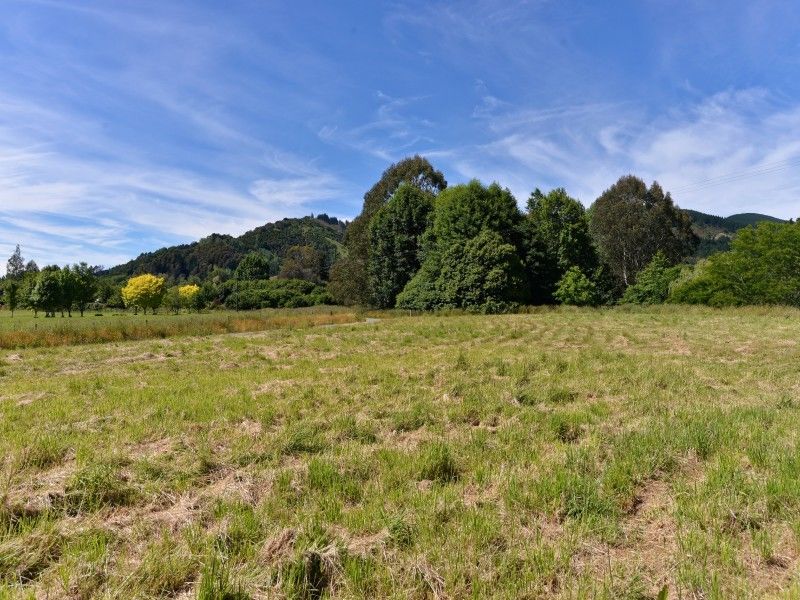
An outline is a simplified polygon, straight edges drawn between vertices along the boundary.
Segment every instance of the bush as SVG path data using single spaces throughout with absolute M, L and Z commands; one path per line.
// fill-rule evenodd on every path
M 273 279 L 271 280 L 245 281 L 231 280 L 221 286 L 221 292 L 225 306 L 231 309 L 245 310 L 267 308 L 292 308 L 305 307 L 323 304 L 333 304 L 332 300 L 324 287 L 307 281 L 294 279 Z
M 564 304 L 578 306 L 596 306 L 599 302 L 599 295 L 595 283 L 584 274 L 578 266 L 572 266 L 564 275 L 558 283 L 554 296 L 559 301 Z
M 621 300 L 622 303 L 643 304 L 660 304 L 667 300 L 671 284 L 680 277 L 682 269 L 678 266 L 670 267 L 664 254 L 659 251 L 645 268 L 637 275 L 636 282 L 627 288 Z

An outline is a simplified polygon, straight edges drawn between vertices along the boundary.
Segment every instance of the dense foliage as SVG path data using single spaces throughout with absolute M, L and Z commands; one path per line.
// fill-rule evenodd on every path
M 386 204 L 403 182 L 430 194 L 436 194 L 447 187 L 447 183 L 442 173 L 438 171 L 423 157 L 413 156 L 390 166 L 382 175 L 378 182 L 365 194 L 362 211 L 348 227 L 344 241 L 346 253 L 335 265 L 331 273 L 331 292 L 338 302 L 346 304 L 369 304 L 372 296 L 369 273 L 370 241 L 370 223 L 382 206 Z
M 716 254 L 698 264 L 674 283 L 669 299 L 673 302 L 717 305 L 782 304 L 800 306 L 800 223 L 787 223 L 762 222 L 757 225 L 741 229 L 733 240 L 729 252 Z
M 435 203 L 431 228 L 426 232 L 424 259 L 420 269 L 397 298 L 397 305 L 402 308 L 421 310 L 444 308 L 465 308 L 486 311 L 494 311 L 511 306 L 526 298 L 522 265 L 520 258 L 522 246 L 519 228 L 522 216 L 511 193 L 496 184 L 486 187 L 474 180 L 469 183 L 452 187 L 441 192 Z
M 393 307 L 396 297 L 419 269 L 422 252 L 423 235 L 430 224 L 430 218 L 434 204 L 434 196 L 430 193 L 404 182 L 387 203 L 378 210 L 370 225 L 369 282 L 372 304 L 381 308 Z
M 267 308 L 291 308 L 333 303 L 324 287 L 309 281 L 294 279 L 271 279 L 273 280 L 241 281 L 232 280 L 225 283 L 220 290 L 222 301 L 226 307 L 238 310 L 243 310 Z

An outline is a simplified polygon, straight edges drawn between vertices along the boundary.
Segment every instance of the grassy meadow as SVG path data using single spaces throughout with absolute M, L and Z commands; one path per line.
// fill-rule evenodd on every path
M 797 576 L 800 552 L 800 312 L 789 309 L 712 309 L 663 306 L 639 310 L 556 309 L 501 316 L 412 316 L 324 327 L 281 327 L 255 333 L 180 337 L 0 351 L 0 598 L 518 598 L 656 598 L 666 585 L 668 598 L 800 598 Z
M 218 311 L 174 314 L 163 310 L 154 315 L 125 311 L 93 313 L 87 311 L 82 318 L 76 311 L 72 316 L 45 318 L 41 312 L 38 316 L 29 311 L 18 311 L 12 316 L 9 311 L 0 311 L 0 349 L 10 349 L 32 347 L 47 347 L 76 344 L 114 342 L 142 339 L 241 332 L 353 322 L 359 319 L 352 310 L 339 307 L 319 306 L 301 309 L 268 309 L 249 311 Z

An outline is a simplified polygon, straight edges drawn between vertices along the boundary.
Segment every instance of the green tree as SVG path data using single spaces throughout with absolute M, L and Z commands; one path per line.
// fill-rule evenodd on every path
M 180 295 L 178 286 L 172 286 L 165 292 L 162 304 L 167 310 L 177 314 L 179 313 L 183 303 Z
M 321 283 L 323 278 L 324 264 L 324 256 L 312 246 L 305 245 L 291 246 L 287 251 L 282 263 L 278 278 L 283 279 L 299 279 L 315 283 Z
M 422 237 L 430 222 L 434 196 L 430 193 L 406 183 L 402 183 L 390 200 L 379 209 L 371 222 L 370 231 L 369 279 L 373 305 L 382 308 L 395 306 L 396 297 L 419 269 L 422 250 Z
M 579 306 L 596 306 L 600 301 L 597 288 L 594 282 L 582 272 L 579 267 L 574 266 L 569 268 L 560 280 L 554 293 L 554 297 L 563 304 Z
M 89 266 L 85 261 L 71 266 L 71 271 L 75 286 L 74 303 L 80 313 L 80 316 L 83 317 L 86 309 L 89 304 L 96 300 L 96 296 L 98 289 L 96 273 L 96 269 Z
M 435 202 L 432 224 L 424 236 L 424 253 L 421 268 L 397 297 L 398 307 L 413 309 L 429 309 L 452 307 L 489 311 L 500 310 L 525 299 L 526 287 L 519 259 L 521 244 L 518 227 L 522 216 L 511 193 L 496 184 L 485 187 L 476 181 L 443 190 Z M 475 286 L 475 290 L 470 293 L 469 286 Z
M 537 189 L 531 194 L 528 203 L 527 217 L 523 222 L 522 229 L 525 241 L 525 262 L 531 284 L 531 299 L 535 304 L 554 302 L 554 292 L 559 281 L 570 267 L 576 266 L 586 273 L 591 273 L 598 268 L 599 260 L 589 232 L 589 222 L 583 205 L 569 196 L 563 188 L 557 188 L 546 194 Z
M 35 285 L 32 288 L 29 300 L 31 306 L 35 312 L 44 311 L 46 317 L 50 317 L 55 316 L 55 312 L 62 306 L 62 296 L 60 274 L 60 269 L 57 267 L 45 267 L 36 277 Z
M 601 257 L 609 266 L 614 274 L 627 286 L 635 282 L 638 272 L 647 265 L 659 249 L 671 265 L 691 254 L 698 241 L 691 228 L 691 221 L 688 215 L 674 205 L 669 193 L 665 194 L 660 186 L 654 182 L 649 189 L 641 179 L 628 175 L 621 178 L 598 198 L 590 209 L 590 229 Z
M 331 268 L 329 290 L 341 304 L 369 304 L 372 294 L 370 287 L 369 269 L 370 237 L 369 231 L 371 221 L 380 208 L 390 199 L 401 183 L 405 182 L 421 190 L 435 195 L 448 186 L 442 173 L 438 171 L 424 158 L 417 155 L 402 160 L 386 169 L 377 183 L 365 194 L 362 211 L 347 227 L 344 241 L 345 253 Z
M 76 302 L 79 290 L 79 284 L 75 273 L 67 266 L 66 266 L 58 272 L 58 277 L 60 285 L 60 297 L 59 308 L 63 317 L 65 311 L 72 317 L 72 309 Z
M 7 261 L 6 276 L 13 279 L 18 279 L 25 273 L 25 263 L 23 258 L 21 255 L 21 250 L 19 245 L 16 245 L 15 250 Z
M 260 251 L 254 251 L 244 256 L 236 268 L 234 276 L 239 280 L 261 280 L 268 279 L 277 272 L 277 260 L 273 254 Z M 214 276 L 221 276 L 220 273 L 214 273 Z
M 682 268 L 678 266 L 670 266 L 662 251 L 658 251 L 648 265 L 639 272 L 635 283 L 627 288 L 621 300 L 622 303 L 645 304 L 660 304 L 667 300 L 672 282 L 676 280 L 681 274 Z
M 12 319 L 19 304 L 21 283 L 19 281 L 12 279 L 8 279 L 5 288 L 5 298 L 6 304 L 11 313 Z

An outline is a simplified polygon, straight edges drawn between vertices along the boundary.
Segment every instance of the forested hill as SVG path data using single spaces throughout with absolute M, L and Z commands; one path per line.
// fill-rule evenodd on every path
M 742 213 L 724 217 L 712 215 L 692 210 L 686 210 L 692 221 L 692 228 L 701 240 L 696 253 L 697 257 L 705 257 L 716 252 L 728 250 L 733 235 L 741 228 L 764 221 L 777 222 L 784 222 L 783 220 L 767 215 L 755 213 Z
M 266 252 L 281 260 L 291 246 L 312 246 L 323 255 L 326 268 L 334 262 L 342 242 L 346 223 L 335 218 L 322 214 L 316 217 L 288 218 L 258 227 L 237 237 L 219 234 L 212 234 L 194 243 L 169 247 L 142 254 L 132 261 L 109 269 L 103 274 L 114 277 L 126 277 L 141 273 L 164 275 L 172 279 L 188 278 L 192 276 L 205 277 L 216 268 L 234 269 L 245 255 L 254 251 Z

